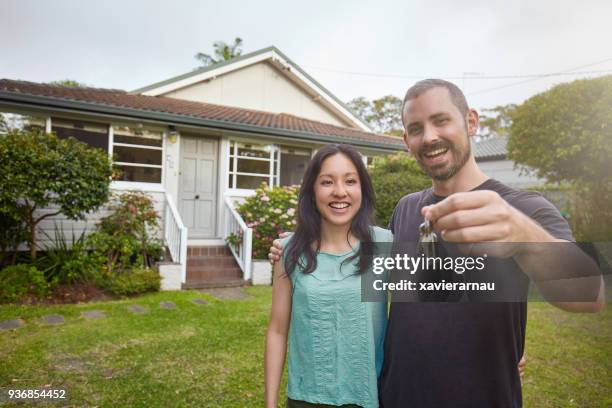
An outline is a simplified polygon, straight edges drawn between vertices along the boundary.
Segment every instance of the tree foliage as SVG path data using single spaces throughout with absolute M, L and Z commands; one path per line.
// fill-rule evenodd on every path
M 553 182 L 567 181 L 592 183 L 610 179 L 612 175 L 612 75 L 593 79 L 580 80 L 555 86 L 551 89 L 527 100 L 513 111 L 508 148 L 510 158 L 520 165 L 528 166 L 535 169 L 538 176 Z
M 62 86 L 71 87 L 75 87 L 80 88 L 87 87 L 89 86 L 85 84 L 71 79 L 62 79 L 64 80 L 60 80 L 49 82 L 49 84 Z
M 213 44 L 213 55 L 199 52 L 193 57 L 201 62 L 201 67 L 211 66 L 223 62 L 228 61 L 243 54 L 241 49 L 243 40 L 239 37 L 235 37 L 233 45 L 230 45 L 222 41 L 218 41 Z
M 423 172 L 414 158 L 402 151 L 392 155 L 376 157 L 372 165 L 368 170 L 371 176 L 376 196 L 376 221 L 378 225 L 386 228 L 392 215 L 396 205 L 403 196 L 410 193 L 420 191 L 431 186 L 431 179 Z
M 85 144 L 73 139 L 59 139 L 53 134 L 47 134 L 39 130 L 33 129 L 30 131 L 12 130 L 0 138 L 0 215 L 19 218 L 25 223 L 29 232 L 28 239 L 32 259 L 36 259 L 36 226 L 43 220 L 61 213 L 72 220 L 84 219 L 87 212 L 95 210 L 108 200 L 111 171 L 111 164 L 107 154 L 97 149 L 91 149 Z M 51 211 L 36 211 L 51 208 Z
M 356 98 L 348 102 L 348 106 L 355 114 L 372 127 L 374 131 L 381 133 L 397 136 L 401 136 L 403 132 L 403 128 L 401 116 L 401 112 L 402 100 L 392 95 L 387 95 L 380 98 L 370 101 L 363 97 Z
M 488 109 L 483 109 L 480 114 L 478 138 L 480 139 L 487 139 L 491 137 L 507 137 L 509 134 L 509 130 L 512 123 L 511 113 L 516 109 L 516 104 L 509 104 L 505 105 L 501 105 Z

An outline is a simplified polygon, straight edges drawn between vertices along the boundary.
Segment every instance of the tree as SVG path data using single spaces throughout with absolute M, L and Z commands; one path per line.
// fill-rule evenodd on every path
M 516 104 L 509 104 L 505 105 L 500 105 L 490 109 L 483 109 L 480 114 L 478 139 L 487 139 L 491 137 L 507 137 L 509 134 L 509 129 L 512 122 L 511 114 L 516 108 Z
M 198 52 L 194 57 L 202 63 L 201 67 L 211 66 L 223 62 L 228 61 L 243 54 L 241 48 L 243 40 L 239 37 L 235 37 L 233 45 L 229 45 L 222 41 L 218 41 L 213 44 L 214 52 L 214 57 L 208 54 Z
M 5 135 L 0 137 L 0 216 L 20 218 L 27 227 L 31 259 L 36 260 L 36 227 L 43 220 L 61 213 L 70 219 L 76 220 L 85 218 L 85 213 L 96 209 L 107 201 L 112 170 L 110 161 L 106 153 L 97 149 L 93 149 L 73 138 L 61 139 L 52 134 L 47 134 L 40 130 L 32 129 L 31 131 L 11 130 Z M 36 211 L 51 208 L 51 211 Z
M 71 79 L 63 79 L 65 80 L 60 80 L 49 82 L 49 84 L 70 87 L 75 87 L 82 88 L 87 87 L 89 86 L 85 84 Z
M 401 112 L 402 100 L 392 95 L 387 95 L 377 99 L 370 101 L 363 97 L 359 97 L 352 100 L 348 103 L 349 108 L 359 117 L 371 126 L 377 132 L 397 136 L 401 136 L 403 132 L 403 128 L 401 116 Z
M 508 146 L 509 157 L 519 165 L 532 167 L 539 177 L 545 178 L 552 182 L 569 182 L 573 191 L 572 208 L 570 212 L 570 219 L 576 239 L 592 241 L 608 241 L 612 239 L 612 148 L 612 75 L 597 78 L 580 80 L 558 85 L 547 91 L 532 97 L 516 108 L 511 115 L 512 121 Z
M 405 195 L 412 192 L 420 191 L 431 186 L 431 180 L 421 169 L 415 159 L 404 152 L 399 152 L 392 155 L 375 157 L 372 167 L 368 169 L 371 176 L 376 197 L 376 208 L 375 213 L 377 225 L 387 228 L 391 216 L 399 200 Z
M 537 175 L 553 182 L 599 182 L 612 176 L 612 79 L 612 75 L 593 79 L 580 80 L 555 86 L 550 90 L 532 97 L 516 108 L 511 115 L 512 121 L 508 146 L 509 157 L 518 164 L 536 169 Z

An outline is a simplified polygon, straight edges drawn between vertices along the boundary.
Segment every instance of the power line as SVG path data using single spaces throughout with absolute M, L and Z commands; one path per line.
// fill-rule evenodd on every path
M 585 75 L 607 73 L 612 73 L 612 70 L 583 71 L 569 72 L 580 68 L 558 72 L 539 74 L 526 74 L 504 75 L 476 75 L 472 74 L 468 76 L 464 75 L 444 75 L 440 76 L 424 75 L 411 75 L 389 74 L 383 74 L 367 72 L 345 71 L 328 68 L 304 65 L 305 68 L 325 71 L 350 75 L 374 77 L 387 78 L 416 79 L 422 79 L 434 77 L 444 78 L 450 80 L 459 80 L 463 79 L 476 80 L 509 79 L 527 78 L 532 79 L 537 79 L 549 77 L 560 76 Z M 600 64 L 605 62 L 612 61 L 612 58 L 585 66 L 581 67 L 583 68 L 589 66 Z
M 542 78 L 563 75 L 579 75 L 584 73 L 578 72 L 570 72 L 572 71 L 597 65 L 610 61 L 612 61 L 612 57 L 604 60 L 568 69 L 559 72 L 553 73 L 543 77 L 532 78 L 499 86 L 491 88 L 484 89 L 473 92 L 468 93 L 468 95 L 474 95 L 486 93 L 519 85 L 537 80 Z M 604 70 L 599 73 L 605 72 Z

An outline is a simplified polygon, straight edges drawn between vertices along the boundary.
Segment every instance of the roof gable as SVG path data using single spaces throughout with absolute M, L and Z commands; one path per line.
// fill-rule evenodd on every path
M 307 92 L 317 96 L 315 100 L 336 115 L 355 128 L 367 131 L 371 131 L 370 127 L 355 115 L 347 106 L 328 90 L 311 77 L 296 64 L 274 46 L 237 57 L 229 61 L 206 67 L 141 88 L 137 89 L 131 92 L 151 96 L 160 96 L 233 72 L 237 71 L 249 66 L 265 61 L 277 68 L 280 73 Z

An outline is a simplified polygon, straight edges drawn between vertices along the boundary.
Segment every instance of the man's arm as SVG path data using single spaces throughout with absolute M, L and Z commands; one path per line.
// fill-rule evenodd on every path
M 434 226 L 446 241 L 460 243 L 507 243 L 503 245 L 476 244 L 473 248 L 483 247 L 490 256 L 505 258 L 513 257 L 525 273 L 538 285 L 544 296 L 557 306 L 567 311 L 580 312 L 596 312 L 602 309 L 604 305 L 603 279 L 597 266 L 592 259 L 574 244 L 554 237 L 529 217 L 509 204 L 493 191 L 474 191 L 454 194 L 434 205 L 423 208 L 422 213 L 424 217 L 434 222 Z M 583 302 L 559 302 L 558 299 L 571 298 L 573 294 L 580 294 L 572 297 L 588 300 Z

